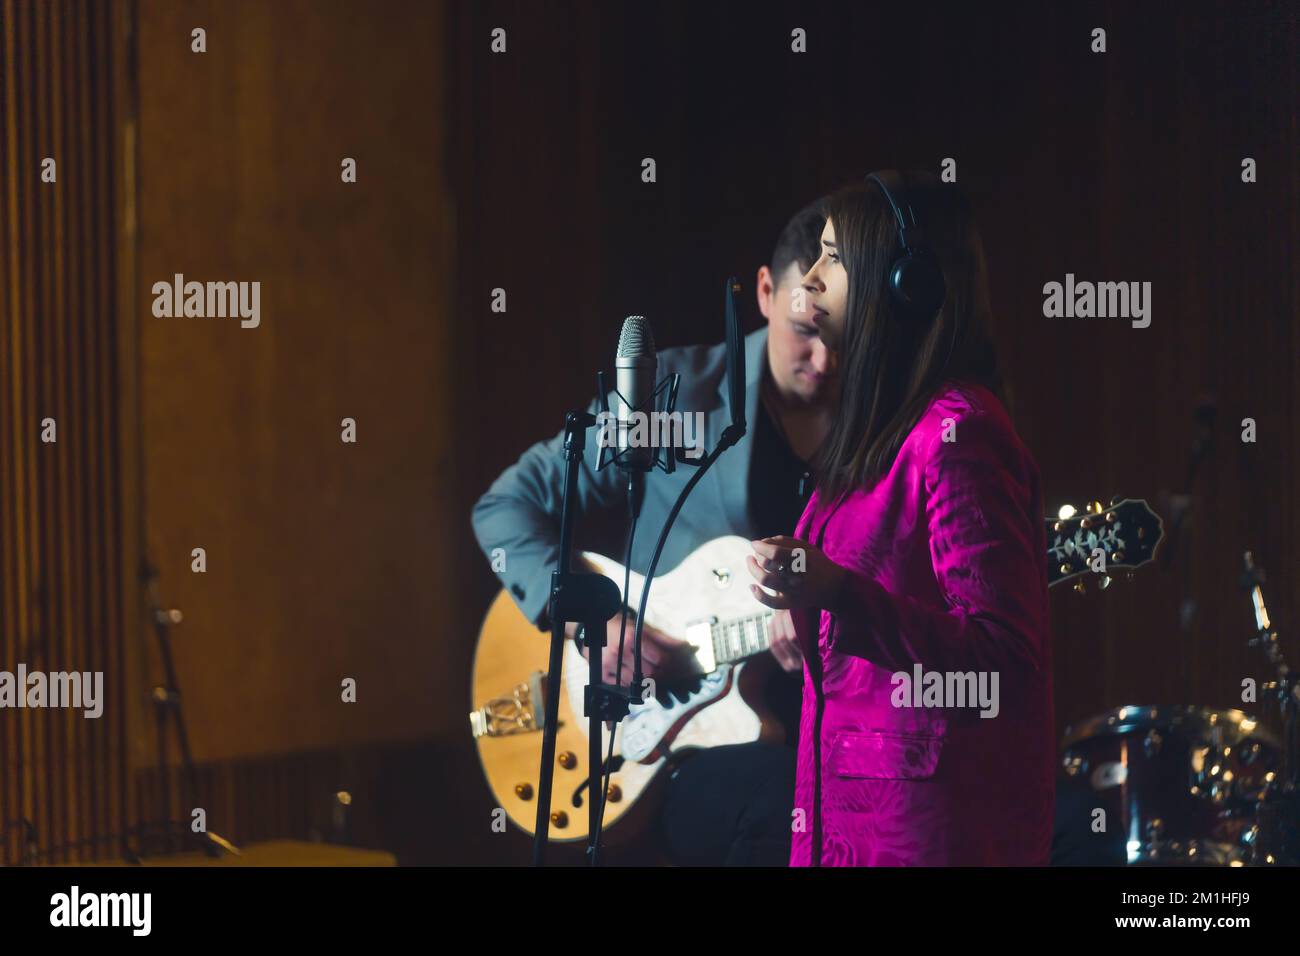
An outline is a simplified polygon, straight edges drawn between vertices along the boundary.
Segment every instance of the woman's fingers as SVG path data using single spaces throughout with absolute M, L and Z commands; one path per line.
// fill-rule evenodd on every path
M 758 540 L 751 541 L 751 546 L 755 552 L 767 559 L 790 565 L 797 554 L 807 555 L 812 548 L 808 543 L 796 538 L 785 536 L 777 536 Z
M 782 574 L 774 571 L 765 570 L 752 555 L 746 558 L 747 567 L 752 577 L 762 586 L 771 590 L 781 590 L 786 586 L 786 582 Z
M 805 575 L 793 567 L 793 557 L 789 563 L 775 559 L 763 559 L 757 562 L 759 568 L 771 574 L 776 575 L 782 586 L 788 590 L 794 589 L 803 583 Z
M 768 560 L 789 565 L 792 553 L 800 543 L 796 539 L 776 538 L 769 538 L 750 542 L 751 546 L 756 553 Z
M 792 606 L 787 597 L 783 592 L 790 588 L 790 580 L 784 575 L 764 570 L 752 554 L 746 557 L 747 568 L 754 579 L 765 588 L 778 593 L 769 594 L 756 585 L 751 585 L 751 591 L 759 602 L 771 608 L 784 609 Z
M 765 569 L 751 556 L 747 558 L 748 568 L 753 578 L 764 587 L 774 591 L 788 592 L 797 590 L 803 586 L 805 579 L 800 573 L 792 571 L 787 567 L 779 568 Z
M 776 609 L 787 609 L 794 606 L 788 598 L 780 594 L 768 594 L 756 585 L 751 585 L 751 591 L 758 601 L 768 607 Z

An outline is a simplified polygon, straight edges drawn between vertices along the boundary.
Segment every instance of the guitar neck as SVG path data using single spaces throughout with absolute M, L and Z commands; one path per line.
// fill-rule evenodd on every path
M 1110 507 L 1076 515 L 1045 519 L 1048 542 L 1048 586 L 1113 568 L 1134 569 L 1151 561 L 1156 547 L 1163 538 L 1163 523 L 1142 499 L 1115 499 Z M 711 622 L 710 627 L 715 658 L 718 663 L 734 663 L 770 649 L 773 611 L 767 610 L 743 617 Z
M 715 622 L 710 626 L 715 659 L 720 664 L 733 663 L 769 650 L 771 643 L 770 627 L 775 613 L 769 610 L 742 617 Z

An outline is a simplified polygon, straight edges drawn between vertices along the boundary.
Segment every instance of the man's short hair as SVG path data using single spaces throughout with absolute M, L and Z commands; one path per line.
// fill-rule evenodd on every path
M 787 223 L 780 234 L 769 263 L 774 283 L 779 283 L 792 264 L 797 265 L 801 275 L 808 271 L 821 255 L 821 236 L 826 220 L 826 197 L 819 197 L 796 213 Z

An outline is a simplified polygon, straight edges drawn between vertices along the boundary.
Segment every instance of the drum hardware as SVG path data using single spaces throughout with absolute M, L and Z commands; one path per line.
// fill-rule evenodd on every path
M 1125 706 L 1067 728 L 1061 765 L 1067 777 L 1084 775 L 1110 827 L 1119 827 L 1124 835 L 1126 862 L 1130 865 L 1243 865 L 1251 861 L 1250 845 L 1256 838 L 1256 798 L 1273 776 L 1280 748 L 1274 738 L 1245 713 L 1188 706 Z
M 1145 737 L 1143 743 L 1144 752 L 1148 758 L 1152 758 L 1159 753 L 1163 738 L 1159 731 L 1153 729 L 1148 731 Z
M 1261 686 L 1278 704 L 1283 731 L 1280 767 L 1276 773 L 1270 773 L 1260 788 L 1252 794 L 1254 801 L 1254 823 L 1242 837 L 1252 863 L 1263 865 L 1300 865 L 1300 683 L 1294 670 L 1290 668 L 1281 649 L 1278 631 L 1272 625 L 1262 591 L 1265 578 L 1263 569 L 1256 566 L 1252 552 L 1246 551 L 1243 558 L 1242 586 L 1250 594 L 1255 620 L 1255 632 L 1248 642 L 1249 646 L 1262 647 L 1278 678 Z
M 1268 699 L 1276 701 L 1281 713 L 1281 742 L 1244 712 L 1187 706 L 1124 706 L 1066 729 L 1061 766 L 1066 777 L 1085 781 L 1111 826 L 1119 825 L 1124 836 L 1126 862 L 1130 865 L 1300 865 L 1300 680 L 1285 659 L 1262 594 L 1263 574 L 1246 551 L 1242 581 L 1251 598 L 1256 623 L 1249 645 L 1262 648 L 1278 676 L 1262 685 Z

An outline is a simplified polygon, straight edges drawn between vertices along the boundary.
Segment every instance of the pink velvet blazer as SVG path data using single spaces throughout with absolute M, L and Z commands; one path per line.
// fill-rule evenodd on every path
M 890 472 L 873 488 L 855 490 L 832 511 L 814 492 L 795 532 L 851 572 L 841 613 L 795 612 L 795 627 L 806 659 L 790 865 L 1047 865 L 1052 832 L 1055 754 L 1043 504 L 1037 468 L 996 397 L 976 384 L 951 384 L 943 387 L 903 444 Z M 972 691 L 979 679 L 997 707 L 976 705 Z M 893 677 L 921 678 L 919 690 Z

